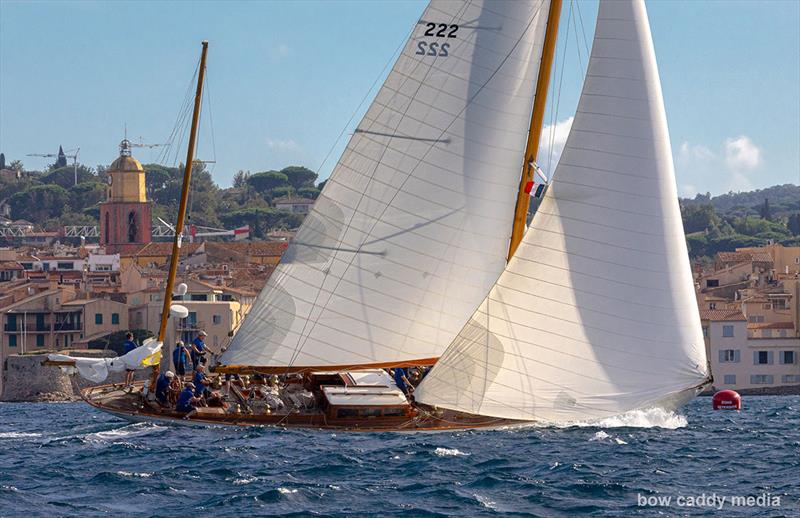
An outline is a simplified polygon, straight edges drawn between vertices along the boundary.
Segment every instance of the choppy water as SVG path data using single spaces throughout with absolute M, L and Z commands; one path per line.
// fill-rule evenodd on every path
M 188 428 L 125 423 L 82 404 L 0 404 L 0 515 L 112 515 L 329 516 L 573 516 L 584 512 L 610 516 L 707 514 L 711 506 L 687 507 L 688 498 L 726 497 L 721 513 L 726 516 L 800 516 L 800 396 L 746 397 L 743 413 L 711 412 L 709 398 L 697 399 L 679 415 L 650 412 L 607 421 L 598 426 L 429 434 L 350 434 L 264 429 Z M 754 506 L 731 504 L 732 497 L 753 497 Z M 648 499 L 662 498 L 660 506 L 639 506 Z

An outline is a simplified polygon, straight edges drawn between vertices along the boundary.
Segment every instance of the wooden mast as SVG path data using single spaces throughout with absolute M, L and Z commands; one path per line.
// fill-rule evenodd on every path
M 182 189 L 177 221 L 175 228 L 175 236 L 173 242 L 171 259 L 158 337 L 158 341 L 164 343 L 171 304 L 172 294 L 180 256 L 180 250 L 182 242 L 182 232 L 184 227 L 186 210 L 194 158 L 194 153 L 200 110 L 208 45 L 208 41 L 203 41 L 194 106 L 190 135 L 184 171 Z
M 524 191 L 528 182 L 533 181 L 535 164 L 542 131 L 548 89 L 554 57 L 562 4 L 562 0 L 551 0 L 548 14 L 548 18 L 533 107 L 530 126 L 516 205 L 508 256 L 508 261 L 513 256 L 523 237 L 526 223 L 530 199 L 530 194 Z

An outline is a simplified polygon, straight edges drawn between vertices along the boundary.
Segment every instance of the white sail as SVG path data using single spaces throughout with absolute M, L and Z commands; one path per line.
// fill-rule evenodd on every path
M 314 207 L 220 362 L 233 365 L 289 367 L 383 364 L 437 358 L 463 326 L 503 270 L 550 0 L 506 1 L 434 1 L 427 7 L 385 82 L 355 132 Z
M 703 383 L 709 375 L 678 202 L 665 111 L 644 0 L 601 1 L 590 62 L 574 122 L 551 185 L 519 249 L 484 302 L 416 391 L 418 402 L 488 416 L 550 422 L 567 422 L 600 418 L 694 394 L 691 389 Z

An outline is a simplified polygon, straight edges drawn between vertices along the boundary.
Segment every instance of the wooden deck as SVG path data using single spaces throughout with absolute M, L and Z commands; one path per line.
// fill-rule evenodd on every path
M 115 385 L 103 385 L 82 390 L 82 396 L 87 403 L 96 408 L 124 419 L 137 422 L 159 422 L 179 425 L 224 426 L 250 427 L 254 426 L 364 432 L 421 432 L 497 428 L 529 425 L 529 422 L 508 420 L 463 413 L 449 410 L 438 410 L 422 405 L 415 406 L 415 416 L 338 419 L 332 419 L 321 410 L 310 410 L 256 415 L 247 413 L 209 411 L 184 420 L 184 414 L 162 408 L 155 404 L 145 402 L 141 396 L 142 383 L 138 383 L 130 393 Z

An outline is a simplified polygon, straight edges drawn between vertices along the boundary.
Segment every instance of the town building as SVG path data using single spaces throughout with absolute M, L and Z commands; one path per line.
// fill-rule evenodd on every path
M 146 197 L 145 173 L 140 162 L 131 156 L 130 143 L 126 138 L 120 145 L 120 155 L 110 166 L 106 172 L 109 184 L 107 200 L 100 205 L 100 244 L 110 253 L 125 252 L 140 248 L 144 244 L 150 243 L 152 239 L 152 227 L 151 206 Z
M 770 245 L 765 247 L 754 247 L 718 254 L 712 271 L 702 272 L 698 279 L 698 300 L 708 355 L 714 377 L 714 387 L 760 392 L 800 391 L 800 284 L 800 268 L 795 267 L 795 260 L 800 266 L 800 247 L 784 247 L 780 245 Z
M 277 209 L 291 212 L 295 214 L 304 215 L 308 214 L 316 200 L 294 196 L 285 196 L 273 200 L 273 203 Z

